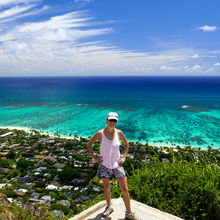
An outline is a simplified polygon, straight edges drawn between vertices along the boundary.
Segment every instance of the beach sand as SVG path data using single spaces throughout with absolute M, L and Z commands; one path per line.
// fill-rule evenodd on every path
M 6 126 L 0 126 L 0 129 L 18 130 L 22 130 L 28 133 L 32 133 L 33 131 L 33 130 L 38 132 L 42 135 L 48 135 L 50 137 L 63 138 L 65 139 L 78 140 L 80 139 L 80 137 L 76 137 L 72 136 L 73 137 L 67 136 L 63 136 L 59 135 L 59 136 L 54 134 L 43 132 L 35 129 L 31 129 L 26 127 L 22 127 Z
M 80 137 L 68 136 L 63 136 L 59 135 L 59 136 L 54 134 L 43 132 L 39 130 L 35 129 L 33 129 L 25 127 L 21 127 L 7 126 L 0 126 L 0 129 L 18 130 L 22 130 L 28 132 L 28 133 L 32 133 L 33 130 L 38 132 L 42 135 L 48 135 L 50 137 L 60 138 L 72 140 L 80 140 Z M 148 143 L 148 145 L 155 147 L 164 148 L 162 147 L 176 148 L 178 147 L 170 144 L 162 143 Z M 132 142 L 136 143 L 136 142 L 140 143 L 144 145 L 146 144 L 146 142 L 140 141 L 129 140 L 127 141 Z M 184 147 L 183 145 L 179 145 L 180 147 Z M 81 137 L 84 138 L 89 138 L 87 137 Z
M 42 135 L 48 135 L 50 137 L 60 138 L 64 139 L 75 140 L 80 140 L 80 137 L 68 136 L 63 136 L 49 133 L 40 131 L 40 130 L 28 128 L 27 127 L 23 127 L 5 126 L 0 126 L 0 129 L 18 130 L 22 130 L 28 132 L 28 133 L 32 133 L 33 130 L 38 132 Z M 173 148 L 177 148 L 177 146 L 181 147 L 182 148 L 186 147 L 185 145 L 181 144 L 171 145 L 173 144 L 167 143 L 169 144 L 156 142 L 150 143 L 149 141 L 148 145 L 154 147 L 165 148 L 163 147 Z M 144 145 L 147 143 L 143 141 L 128 140 L 128 142 L 132 142 L 135 143 L 137 142 Z M 201 147 L 197 146 L 190 146 L 195 149 L 199 149 Z M 82 138 L 86 138 L 87 139 L 89 137 L 85 137 L 81 136 Z M 207 149 L 202 149 L 205 150 Z

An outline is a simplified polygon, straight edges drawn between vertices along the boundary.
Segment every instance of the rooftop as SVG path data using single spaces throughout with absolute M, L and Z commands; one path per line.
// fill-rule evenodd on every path
M 132 200 L 131 201 L 132 212 L 133 210 L 141 220 L 181 220 L 181 218 L 175 216 L 161 211 L 139 202 Z M 77 215 L 72 218 L 68 219 L 71 220 L 99 220 L 104 219 L 101 217 L 106 205 L 106 201 L 102 201 Z M 112 202 L 114 211 L 108 218 L 104 218 L 107 220 L 124 220 L 125 214 L 125 207 L 122 199 L 120 198 L 118 199 L 112 199 Z

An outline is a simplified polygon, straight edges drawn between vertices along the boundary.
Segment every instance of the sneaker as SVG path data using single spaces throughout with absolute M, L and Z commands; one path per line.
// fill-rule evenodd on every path
M 105 210 L 102 214 L 102 217 L 106 218 L 114 211 L 112 207 L 111 206 L 107 206 Z
M 125 215 L 125 219 L 128 220 L 141 220 L 138 218 L 137 217 L 135 214 L 136 213 L 131 212 L 133 213 L 129 213 L 126 211 Z

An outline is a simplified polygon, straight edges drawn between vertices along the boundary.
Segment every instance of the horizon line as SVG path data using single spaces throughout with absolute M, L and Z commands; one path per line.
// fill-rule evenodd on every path
M 0 76 L 0 78 L 50 78 L 54 77 L 52 78 L 58 77 L 56 78 L 63 77 L 65 78 L 70 77 L 189 77 L 187 78 L 194 77 L 205 77 L 203 78 L 212 77 L 220 77 L 220 75 L 50 75 L 44 76 L 34 75 L 32 76 L 26 75 L 22 76 Z

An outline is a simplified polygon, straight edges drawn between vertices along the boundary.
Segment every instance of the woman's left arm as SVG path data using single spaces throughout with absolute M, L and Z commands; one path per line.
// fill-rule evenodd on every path
M 129 144 L 124 134 L 121 130 L 118 130 L 119 137 L 123 143 L 125 147 L 123 156 L 120 160 L 119 163 L 122 164 L 123 164 L 126 159 L 128 152 L 129 148 Z

